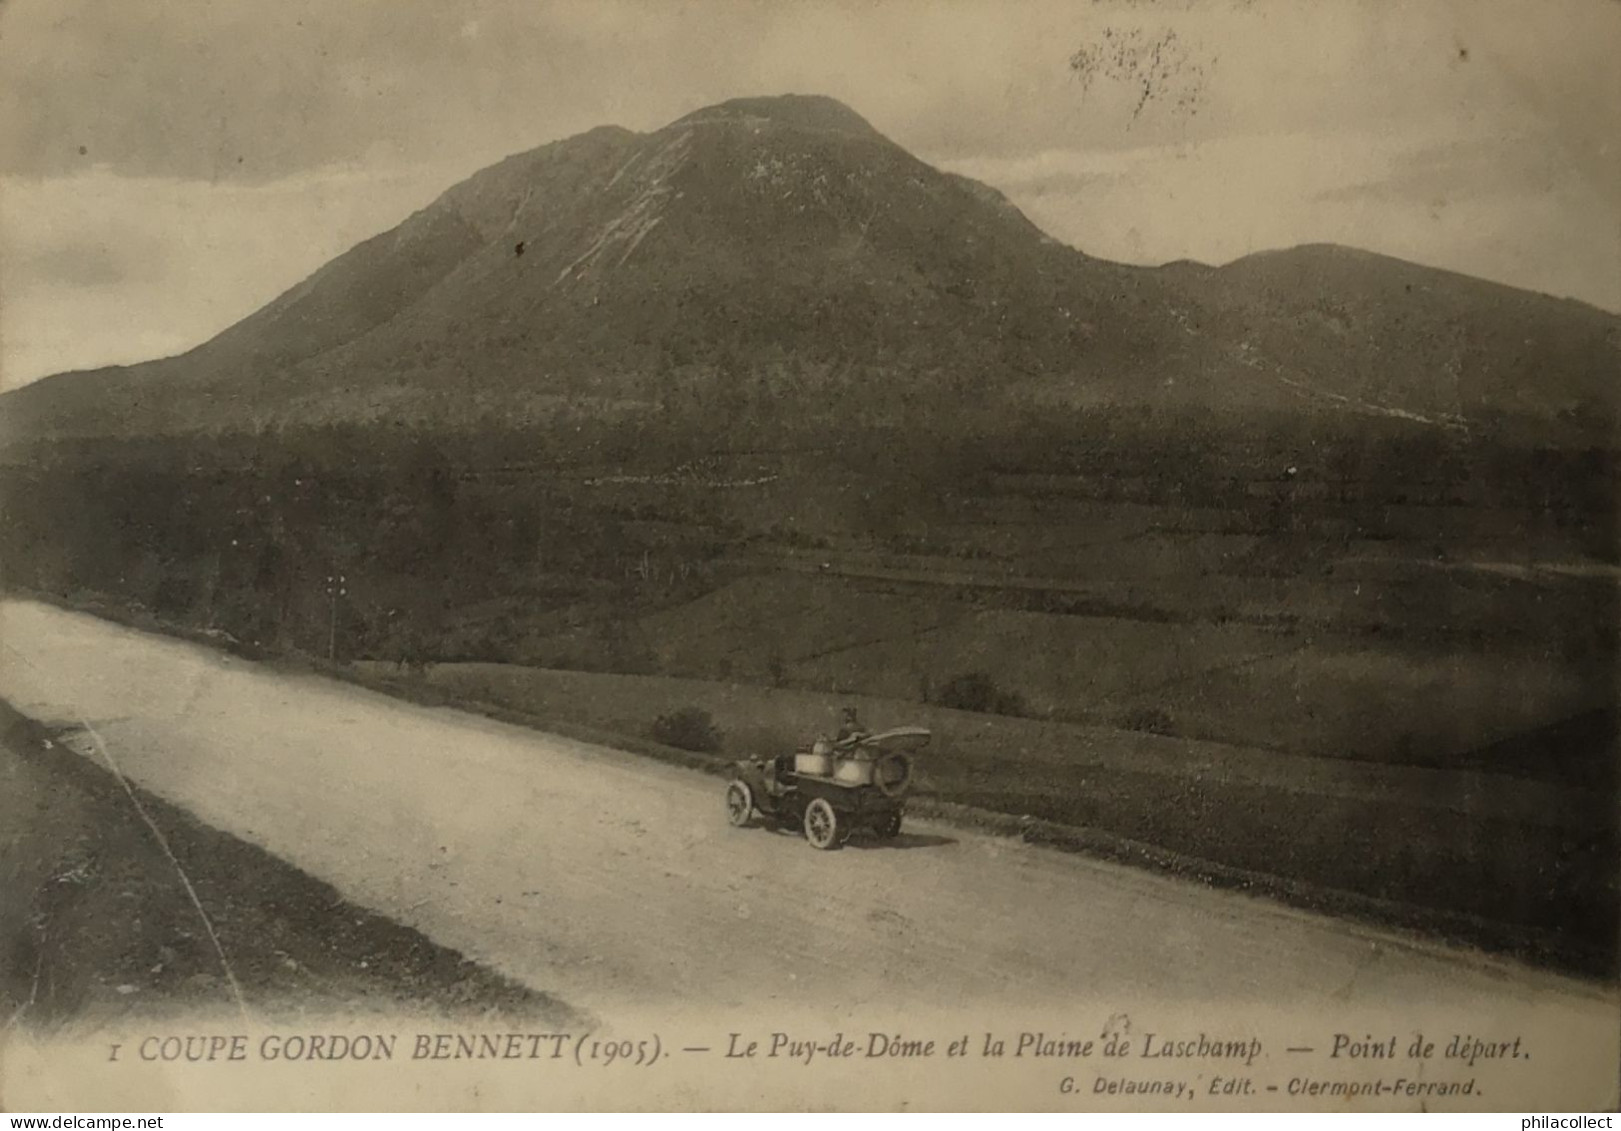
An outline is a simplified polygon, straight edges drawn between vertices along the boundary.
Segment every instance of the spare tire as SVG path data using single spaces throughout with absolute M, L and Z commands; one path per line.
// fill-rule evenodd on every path
M 888 751 L 881 755 L 874 766 L 873 781 L 880 792 L 887 797 L 896 798 L 905 793 L 911 784 L 913 774 L 911 758 L 905 753 L 900 751 Z

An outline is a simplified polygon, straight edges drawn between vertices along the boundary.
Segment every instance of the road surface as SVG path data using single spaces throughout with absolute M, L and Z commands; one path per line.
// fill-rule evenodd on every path
M 200 647 L 30 602 L 0 603 L 0 695 L 36 719 L 90 726 L 122 773 L 154 793 L 330 882 L 354 902 L 379 910 L 509 975 L 591 1011 L 630 1001 L 647 1008 L 701 1002 L 719 1011 L 825 1002 L 849 1010 L 916 1004 L 995 1003 L 997 1010 L 1087 1002 L 1193 1001 L 1283 1007 L 1295 1013 L 1357 1009 L 1527 1010 L 1552 1029 L 1585 1028 L 1614 1044 L 1616 999 L 1592 986 L 1479 956 L 1455 953 L 1251 898 L 989 836 L 914 821 L 898 845 L 819 853 L 794 836 L 727 826 L 719 780 L 625 754 L 452 711 L 419 707 L 319 677 L 285 674 Z

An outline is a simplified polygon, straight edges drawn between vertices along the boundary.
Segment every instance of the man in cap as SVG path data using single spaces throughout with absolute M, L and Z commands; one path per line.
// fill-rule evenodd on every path
M 856 707 L 844 707 L 843 712 L 843 721 L 836 735 L 835 744 L 841 747 L 847 747 L 855 745 L 861 738 L 866 737 L 867 732 L 860 726 Z

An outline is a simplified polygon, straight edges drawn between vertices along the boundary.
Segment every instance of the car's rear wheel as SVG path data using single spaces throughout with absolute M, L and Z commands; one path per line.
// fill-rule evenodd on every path
M 729 823 L 735 827 L 744 827 L 748 825 L 752 816 L 753 804 L 752 792 L 747 784 L 740 780 L 734 780 L 727 786 L 726 797 L 726 806 Z
M 891 840 L 897 837 L 901 830 L 903 819 L 901 811 L 897 810 L 879 817 L 874 826 L 874 832 L 877 837 L 884 840 Z
M 831 849 L 842 843 L 840 823 L 835 811 L 829 802 L 822 798 L 814 798 L 805 810 L 804 829 L 807 841 L 814 847 L 824 850 Z
M 883 754 L 874 765 L 873 783 L 884 796 L 893 799 L 898 799 L 906 793 L 912 782 L 913 768 L 911 760 L 906 753 L 899 751 L 890 751 Z

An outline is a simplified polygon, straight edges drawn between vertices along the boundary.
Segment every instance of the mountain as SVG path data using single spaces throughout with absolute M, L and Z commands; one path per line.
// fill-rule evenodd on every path
M 1238 351 L 1248 369 L 1271 377 L 1299 395 L 1303 403 L 1457 425 L 1494 417 L 1585 419 L 1610 427 L 1621 390 L 1621 319 L 1580 302 L 1563 300 L 1359 250 L 1329 245 L 1311 245 L 1248 256 L 1220 269 L 1198 274 L 1192 290 L 1207 318 L 1206 331 Z
M 711 403 L 728 412 L 789 412 L 802 405 L 911 416 L 1005 403 L 1380 415 L 1443 428 L 1506 417 L 1608 429 L 1615 414 L 1621 319 L 1585 306 L 1348 249 L 1322 246 L 1252 256 L 1227 266 L 1129 267 L 1095 259 L 1050 239 L 994 188 L 925 165 L 839 102 L 813 95 L 734 100 L 695 112 L 647 135 L 607 126 L 509 158 L 470 177 L 397 227 L 355 247 L 252 316 L 178 358 L 48 378 L 0 398 L 9 427 L 20 434 L 143 434 L 289 423 L 371 419 L 450 428 L 488 415 L 539 419 L 563 403 L 607 414 L 675 403 Z

